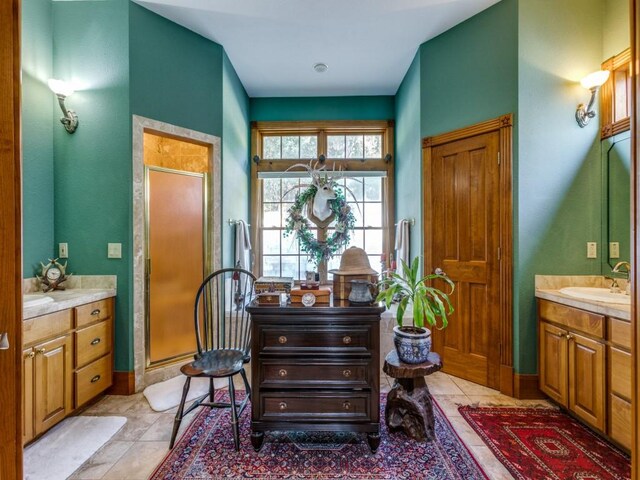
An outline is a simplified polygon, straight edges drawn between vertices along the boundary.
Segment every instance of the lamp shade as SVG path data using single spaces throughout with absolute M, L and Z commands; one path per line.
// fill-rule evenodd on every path
M 584 88 L 588 89 L 597 88 L 601 86 L 606 82 L 609 77 L 610 73 L 608 70 L 601 70 L 589 74 L 583 78 L 582 77 L 581 83 Z
M 52 78 L 48 80 L 48 85 L 51 90 L 57 95 L 61 95 L 66 97 L 74 93 L 73 87 L 68 83 L 62 80 L 54 79 Z

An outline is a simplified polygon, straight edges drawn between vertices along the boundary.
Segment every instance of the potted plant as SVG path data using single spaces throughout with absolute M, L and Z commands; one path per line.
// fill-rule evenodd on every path
M 377 301 L 384 301 L 388 309 L 394 299 L 399 299 L 396 317 L 397 324 L 394 328 L 394 342 L 399 358 L 403 362 L 413 364 L 422 363 L 426 361 L 431 349 L 431 331 L 424 326 L 434 327 L 440 329 L 446 328 L 448 324 L 447 315 L 453 314 L 453 307 L 449 298 L 455 287 L 452 281 L 443 273 L 428 274 L 422 278 L 418 278 L 419 257 L 415 257 L 410 267 L 402 260 L 402 269 L 404 276 L 394 272 L 379 282 L 380 292 L 377 297 Z M 413 307 L 413 326 L 403 326 L 403 315 L 410 303 Z M 440 279 L 450 285 L 450 291 L 446 293 L 437 288 L 430 286 L 430 281 Z

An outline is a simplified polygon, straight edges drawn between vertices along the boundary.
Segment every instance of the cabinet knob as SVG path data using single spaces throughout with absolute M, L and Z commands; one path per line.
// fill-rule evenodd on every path
M 99 309 L 94 309 L 91 313 L 92 316 L 96 316 L 100 314 L 101 310 Z
M 346 369 L 342 371 L 343 375 L 343 376 L 348 378 L 349 377 L 353 374 L 352 373 L 350 369 Z
M 30 352 L 24 356 L 26 357 L 24 358 L 29 358 L 31 359 L 35 357 L 35 352 L 32 351 Z
M 350 344 L 352 341 L 351 337 L 347 335 L 343 337 L 343 343 L 346 345 Z
M 46 352 L 46 348 L 39 348 L 41 349 L 37 349 L 36 352 L 38 354 L 44 354 Z
M 570 334 L 566 334 L 566 338 L 567 340 L 571 340 L 575 337 L 574 336 Z
M 351 403 L 348 401 L 344 401 L 342 405 L 344 410 L 350 410 L 351 408 Z
M 91 341 L 91 345 L 94 346 L 100 343 L 101 341 L 101 339 L 99 338 L 95 338 L 95 339 Z
M 91 379 L 91 383 L 95 383 L 100 380 L 101 376 L 102 375 L 97 375 L 95 376 Z
M 282 377 L 286 377 L 288 373 L 286 369 L 280 369 L 278 373 L 279 376 Z
M 287 403 L 285 402 L 280 402 L 279 407 L 280 411 L 285 410 L 287 409 Z
M 285 336 L 280 336 L 278 340 L 280 344 L 284 344 L 287 343 L 287 337 Z

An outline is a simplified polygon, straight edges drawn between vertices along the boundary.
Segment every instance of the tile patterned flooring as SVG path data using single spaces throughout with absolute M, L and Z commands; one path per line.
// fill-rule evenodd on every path
M 167 453 L 176 408 L 162 413 L 152 411 L 142 393 L 129 396 L 106 396 L 83 411 L 80 415 L 118 415 L 127 417 L 127 424 L 106 444 L 88 460 L 69 478 L 75 480 L 146 480 Z M 539 400 L 519 400 L 502 395 L 497 391 L 439 372 L 426 378 L 433 396 L 442 408 L 456 431 L 492 480 L 512 479 L 512 477 L 479 437 L 459 414 L 456 407 L 467 404 L 516 406 L 549 405 L 547 402 Z M 392 387 L 391 379 L 382 378 L 382 390 L 387 391 Z M 187 427 L 198 409 L 182 422 L 181 432 Z

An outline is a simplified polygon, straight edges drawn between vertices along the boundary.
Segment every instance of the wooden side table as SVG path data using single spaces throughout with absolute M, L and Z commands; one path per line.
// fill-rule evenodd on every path
M 385 359 L 383 370 L 387 375 L 395 378 L 394 386 L 388 394 L 385 410 L 386 423 L 390 432 L 404 431 L 410 438 L 421 441 L 435 439 L 433 406 L 431 396 L 424 377 L 438 371 L 442 368 L 442 362 L 439 355 L 433 352 L 429 354 L 427 362 L 419 364 L 407 364 L 400 361 L 395 349 L 388 353 Z

